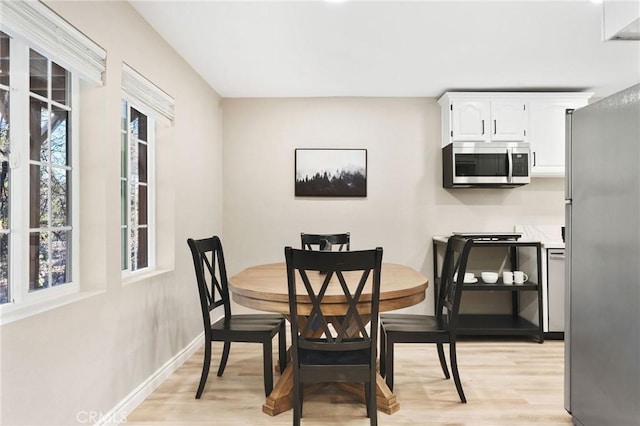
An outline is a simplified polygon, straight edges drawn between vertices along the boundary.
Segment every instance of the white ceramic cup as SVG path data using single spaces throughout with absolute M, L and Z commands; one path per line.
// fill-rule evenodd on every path
M 528 279 L 528 275 L 522 271 L 514 271 L 513 274 L 513 280 L 515 284 L 521 284 L 525 283 Z
M 502 277 L 503 279 L 503 284 L 508 285 L 509 285 L 513 284 L 514 280 L 514 276 L 512 272 L 510 271 L 503 271 Z

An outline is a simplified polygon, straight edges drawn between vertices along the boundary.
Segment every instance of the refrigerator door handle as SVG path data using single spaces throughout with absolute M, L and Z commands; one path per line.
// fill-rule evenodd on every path
M 565 271 L 565 297 L 564 301 L 565 305 L 564 309 L 565 321 L 564 333 L 565 347 L 564 359 L 565 363 L 564 380 L 564 405 L 565 409 L 568 413 L 572 413 L 571 402 L 571 359 L 572 355 L 571 350 L 571 292 L 572 288 L 571 275 L 571 257 L 572 247 L 571 243 L 572 235 L 572 202 L 568 200 L 565 204 L 565 254 L 566 258 Z
M 572 199 L 572 165 L 571 167 L 572 159 L 572 115 L 575 109 L 566 109 L 565 122 L 565 199 L 570 200 Z

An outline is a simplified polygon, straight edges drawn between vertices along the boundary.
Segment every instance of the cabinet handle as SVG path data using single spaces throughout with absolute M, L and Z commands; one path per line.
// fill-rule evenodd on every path
M 531 154 L 533 154 L 533 166 L 536 166 L 536 153 L 535 151 Z
M 497 120 L 494 120 L 494 135 L 498 134 L 497 133 Z
M 484 135 L 485 131 L 485 122 L 484 120 L 480 120 L 482 121 L 482 135 Z

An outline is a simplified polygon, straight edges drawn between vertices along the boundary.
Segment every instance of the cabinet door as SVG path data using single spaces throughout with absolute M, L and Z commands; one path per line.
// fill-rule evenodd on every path
M 452 137 L 453 141 L 488 141 L 489 137 L 490 101 L 457 101 L 452 104 Z
M 565 166 L 565 113 L 566 109 L 575 107 L 575 102 L 558 100 L 541 100 L 529 102 L 529 130 L 528 139 L 531 147 L 532 157 L 532 176 L 564 176 Z
M 527 117 L 525 106 L 525 102 L 520 100 L 497 100 L 491 102 L 491 140 L 498 141 L 524 141 L 526 137 Z

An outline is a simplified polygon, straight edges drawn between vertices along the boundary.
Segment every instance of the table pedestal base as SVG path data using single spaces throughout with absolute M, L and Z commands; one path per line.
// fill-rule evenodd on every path
M 275 386 L 263 405 L 262 411 L 271 416 L 275 416 L 293 408 L 293 370 L 292 365 L 288 364 L 282 374 Z M 377 405 L 378 410 L 387 414 L 392 414 L 398 411 L 400 407 L 395 395 L 391 392 L 383 378 L 377 373 L 376 383 Z M 363 404 L 365 403 L 364 392 L 363 386 L 358 384 L 344 383 L 335 383 L 335 385 L 346 391 L 356 395 Z M 306 387 L 305 391 L 308 392 L 310 389 Z

